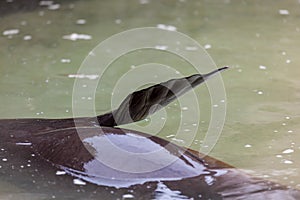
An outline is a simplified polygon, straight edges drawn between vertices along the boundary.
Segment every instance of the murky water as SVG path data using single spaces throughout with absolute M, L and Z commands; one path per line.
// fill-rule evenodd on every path
M 15 11 L 0 13 L 0 25 L 2 34 L 0 38 L 0 95 L 0 118 L 40 117 L 45 118 L 60 118 L 72 116 L 72 94 L 74 78 L 81 63 L 87 54 L 100 42 L 113 34 L 132 28 L 154 26 L 161 24 L 175 26 L 177 30 L 191 36 L 205 47 L 218 66 L 230 65 L 232 69 L 222 74 L 227 94 L 227 115 L 225 127 L 220 138 L 211 155 L 257 176 L 276 181 L 300 189 L 299 167 L 300 161 L 297 155 L 300 151 L 299 135 L 300 131 L 300 84 L 299 80 L 300 72 L 297 68 L 300 63 L 299 53 L 300 39 L 300 1 L 229 1 L 191 1 L 187 0 L 162 2 L 149 0 L 131 1 L 68 1 L 63 4 L 52 4 L 52 6 L 38 6 L 29 10 Z M 178 58 L 151 51 L 132 53 L 121 58 L 113 64 L 118 71 L 108 72 L 107 77 L 103 84 L 108 88 L 114 87 L 109 78 L 118 77 L 130 66 L 151 62 L 163 63 L 172 66 L 180 66 L 183 73 L 190 74 L 187 64 Z M 201 142 L 201 134 L 207 130 L 210 116 L 209 111 L 210 104 L 206 88 L 200 87 L 195 90 L 201 98 L 201 117 L 199 133 L 191 147 L 199 150 Z M 176 103 L 169 106 L 169 112 L 175 116 L 158 135 L 170 140 L 174 127 L 178 122 L 178 107 Z M 109 110 L 111 93 L 107 91 L 98 91 L 95 97 L 97 101 L 96 109 L 99 114 Z M 24 183 L 15 182 L 14 185 L 8 185 L 5 179 L 1 179 L 0 185 L 3 185 L 0 194 L 5 199 L 12 193 L 25 193 L 19 189 Z M 26 199 L 41 199 L 44 194 L 29 194 L 25 192 Z M 150 122 L 144 121 L 137 124 L 143 128 Z M 186 124 L 186 130 L 194 129 L 192 125 Z M 158 118 L 154 117 L 151 122 L 156 123 Z M 92 99 L 86 96 L 86 102 Z M 186 119 L 192 124 L 193 119 Z M 8 173 L 2 169 L 2 174 Z M 178 143 L 184 146 L 184 142 Z

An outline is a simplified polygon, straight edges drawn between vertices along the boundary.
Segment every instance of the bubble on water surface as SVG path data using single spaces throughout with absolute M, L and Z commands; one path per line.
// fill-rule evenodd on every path
M 209 44 L 205 44 L 207 45 L 204 45 L 205 50 L 206 49 L 210 49 L 212 46 Z
M 176 31 L 177 29 L 175 26 L 162 24 L 159 24 L 158 23 L 157 28 L 170 31 Z
M 60 8 L 60 4 L 51 4 L 53 5 L 49 5 L 48 8 L 50 10 L 58 10 Z
M 168 46 L 162 45 L 157 45 L 156 44 L 155 49 L 162 50 L 167 50 Z
M 122 20 L 120 19 L 116 19 L 115 22 L 117 24 L 121 24 L 122 22 Z
M 81 25 L 86 24 L 86 20 L 84 19 L 78 19 L 76 22 L 76 24 Z
M 280 15 L 289 15 L 289 11 L 285 9 L 280 9 L 279 12 Z
M 47 0 L 43 0 L 39 2 L 39 5 L 42 6 L 49 6 L 53 4 L 53 1 Z
M 128 199 L 133 199 L 134 197 L 134 195 L 130 194 L 124 194 L 122 197 L 122 199 L 125 199 L 123 200 Z
M 92 38 L 92 36 L 85 34 L 83 34 L 73 33 L 69 35 L 65 35 L 64 34 L 63 39 L 72 40 L 70 41 L 83 40 L 91 40 Z
M 149 2 L 149 0 L 139 0 L 140 4 L 148 4 Z
M 188 51 L 195 51 L 199 49 L 195 46 L 188 46 L 184 48 Z
M 286 164 L 293 164 L 293 161 L 289 160 L 284 160 L 283 163 Z
M 267 69 L 267 67 L 262 65 L 261 66 L 260 64 L 259 69 L 263 70 Z
M 71 61 L 71 60 L 66 58 L 62 58 L 61 61 L 61 63 L 70 63 Z
M 295 151 L 292 149 L 287 149 L 285 150 L 281 153 L 286 154 L 293 153 Z
M 262 95 L 264 93 L 262 91 L 258 91 L 257 94 Z
M 73 184 L 78 185 L 86 185 L 86 182 L 83 181 L 79 179 L 73 179 Z
M 27 40 L 25 41 L 30 40 L 32 39 L 32 36 L 30 35 L 25 35 L 23 38 L 23 40 Z
M 33 144 L 29 142 L 19 142 L 17 143 L 16 144 L 16 145 L 25 146 L 31 146 Z
M 67 173 L 64 171 L 57 171 L 56 174 L 56 175 L 60 176 L 58 175 L 65 175 Z
M 19 29 L 7 29 L 9 30 L 4 30 L 2 34 L 5 36 L 9 36 L 18 34 L 20 32 Z

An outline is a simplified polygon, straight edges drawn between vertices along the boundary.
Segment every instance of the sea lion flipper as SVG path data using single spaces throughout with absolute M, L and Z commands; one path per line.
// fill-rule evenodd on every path
M 98 121 L 101 126 L 113 127 L 118 125 L 127 124 L 145 119 L 149 115 L 154 113 L 170 103 L 180 96 L 202 83 L 207 79 L 218 72 L 226 69 L 229 67 L 224 67 L 203 75 L 199 74 L 195 74 L 187 77 L 176 79 L 172 79 L 162 83 L 154 85 L 150 87 L 134 92 L 126 97 L 117 109 L 109 113 L 103 115 L 97 116 Z

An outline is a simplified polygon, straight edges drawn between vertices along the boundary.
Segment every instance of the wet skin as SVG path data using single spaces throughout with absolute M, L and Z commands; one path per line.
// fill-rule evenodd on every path
M 141 120 L 150 115 L 150 107 L 157 104 L 164 106 L 179 96 L 201 83 L 218 71 L 205 75 L 196 75 L 182 79 L 174 79 L 131 94 L 122 102 L 119 108 L 109 113 L 93 118 L 67 119 L 6 119 L 0 120 L 0 134 L 1 138 L 0 147 L 0 156 L 7 159 L 1 170 L 5 172 L 6 182 L 25 181 L 24 190 L 32 192 L 40 191 L 42 193 L 53 189 L 56 196 L 63 198 L 71 197 L 78 188 L 70 183 L 71 177 L 77 177 L 89 183 L 82 188 L 83 194 L 82 198 L 94 198 L 111 199 L 122 198 L 122 194 L 133 194 L 136 199 L 163 199 L 167 198 L 178 199 L 192 198 L 197 199 L 282 199 L 300 199 L 300 192 L 275 183 L 252 177 L 227 164 L 208 156 L 203 155 L 195 151 L 181 147 L 163 139 L 136 131 L 117 128 L 113 126 Z M 72 176 L 55 176 L 55 173 L 59 169 Z M 27 164 L 30 159 L 30 167 L 23 167 Z M 137 102 L 147 102 L 142 105 Z

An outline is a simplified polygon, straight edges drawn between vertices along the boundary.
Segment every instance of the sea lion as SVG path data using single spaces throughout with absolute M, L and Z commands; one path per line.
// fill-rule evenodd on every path
M 129 195 L 137 199 L 300 199 L 300 192 L 272 182 L 252 177 L 229 165 L 211 157 L 202 155 L 198 152 L 177 145 L 157 137 L 136 131 L 116 128 L 115 126 L 142 120 L 177 98 L 194 87 L 202 83 L 214 74 L 228 68 L 225 67 L 204 75 L 198 74 L 179 79 L 173 79 L 163 83 L 155 85 L 128 95 L 117 109 L 109 113 L 92 118 L 62 119 L 6 119 L 0 120 L 1 147 L 10 155 L 15 156 L 21 148 L 23 156 L 24 152 L 37 154 L 41 159 L 36 160 L 37 165 L 43 164 L 40 171 L 48 167 L 44 163 L 50 163 L 52 167 L 57 168 L 72 176 L 93 184 L 100 188 L 102 197 L 107 195 L 106 199 L 116 197 L 108 197 L 107 187 L 116 194 Z

